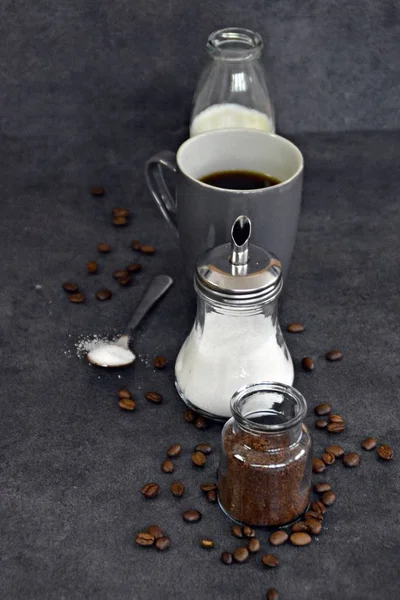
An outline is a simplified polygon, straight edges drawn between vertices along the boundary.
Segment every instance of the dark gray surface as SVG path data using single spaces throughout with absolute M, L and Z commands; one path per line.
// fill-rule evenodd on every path
M 282 564 L 273 572 L 262 569 L 257 556 L 245 565 L 223 566 L 218 559 L 221 550 L 235 548 L 228 521 L 216 506 L 206 504 L 199 490 L 199 482 L 212 477 L 217 463 L 218 425 L 202 433 L 182 421 L 183 407 L 173 388 L 173 361 L 193 318 L 193 305 L 182 282 L 179 253 L 143 186 L 142 161 L 156 148 L 174 147 L 177 141 L 160 135 L 155 139 L 138 131 L 133 141 L 119 138 L 115 154 L 92 143 L 72 150 L 57 139 L 32 135 L 24 146 L 19 139 L 1 150 L 1 164 L 12 164 L 10 172 L 2 168 L 0 295 L 1 372 L 0 587 L 4 600 L 82 599 L 201 600 L 206 598 L 263 599 L 270 584 L 279 588 L 282 600 L 393 600 L 398 597 L 399 481 L 398 456 L 390 465 L 379 462 L 374 454 L 363 453 L 360 468 L 351 470 L 335 463 L 326 475 L 338 495 L 337 503 L 328 511 L 323 532 L 310 548 L 281 547 L 276 550 Z M 329 441 L 339 441 L 346 450 L 357 450 L 363 436 L 374 435 L 398 449 L 399 299 L 399 211 L 398 206 L 400 143 L 398 132 L 328 135 L 304 135 L 293 138 L 305 154 L 307 168 L 300 231 L 281 318 L 283 326 L 294 319 L 306 323 L 306 333 L 286 337 L 297 366 L 296 384 L 310 404 L 308 420 L 318 454 Z M 143 325 L 135 343 L 141 359 L 132 369 L 109 372 L 98 370 L 77 358 L 74 346 L 80 335 L 122 329 L 152 274 L 169 272 L 178 282 Z M 133 237 L 156 245 L 158 253 L 142 259 L 144 269 L 131 289 L 120 289 L 111 277 L 112 270 L 136 258 L 128 244 Z M 346 420 L 347 430 L 338 438 L 313 430 L 312 406 L 327 400 Z M 153 522 L 161 524 L 173 541 L 169 552 L 162 554 L 133 544 L 134 533 Z M 213 442 L 215 450 L 204 473 L 192 471 L 189 458 L 190 449 L 201 440 Z M 159 472 L 166 448 L 177 440 L 185 448 L 173 476 Z M 116 205 L 131 206 L 134 218 L 126 229 L 116 231 L 110 224 L 110 209 Z M 70 305 L 60 286 L 64 280 L 78 281 L 87 295 L 87 305 Z M 91 277 L 84 272 L 87 260 L 97 258 L 96 243 L 110 241 L 114 252 L 99 259 L 101 273 Z M 134 414 L 120 412 L 115 391 L 127 384 L 138 403 Z M 155 478 L 163 488 L 160 497 L 150 502 L 140 496 L 141 485 Z M 186 525 L 180 517 L 182 510 L 196 506 L 205 514 L 200 524 Z M 165 353 L 171 362 L 165 372 L 154 372 L 148 361 L 156 353 Z M 167 490 L 174 476 L 184 481 L 188 489 L 181 500 L 174 499 Z M 165 395 L 164 405 L 152 406 L 143 399 L 143 391 L 157 389 Z M 94 300 L 94 291 L 107 284 L 116 294 L 108 304 Z M 299 360 L 308 353 L 316 359 L 315 373 L 300 373 Z M 336 346 L 344 352 L 342 363 L 327 364 L 323 353 Z M 100 182 L 108 192 L 103 199 L 92 199 L 87 186 Z M 213 536 L 218 549 L 208 552 L 198 547 L 201 536 Z M 260 533 L 263 551 L 269 550 L 266 531 Z

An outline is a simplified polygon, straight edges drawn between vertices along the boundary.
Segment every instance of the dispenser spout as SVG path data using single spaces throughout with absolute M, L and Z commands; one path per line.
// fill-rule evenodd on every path
M 251 221 L 247 216 L 243 215 L 237 217 L 232 226 L 231 233 L 231 254 L 230 261 L 234 266 L 246 265 L 249 260 L 249 242 L 251 234 Z

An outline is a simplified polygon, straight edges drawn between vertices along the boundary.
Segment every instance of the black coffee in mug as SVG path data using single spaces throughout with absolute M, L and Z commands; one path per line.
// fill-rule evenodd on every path
M 281 183 L 281 181 L 274 177 L 263 173 L 244 170 L 228 170 L 215 172 L 200 178 L 200 181 L 214 187 L 231 190 L 254 190 L 267 188 Z

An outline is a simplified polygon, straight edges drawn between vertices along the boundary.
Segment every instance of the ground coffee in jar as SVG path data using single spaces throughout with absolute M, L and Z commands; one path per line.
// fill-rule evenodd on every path
M 312 444 L 308 431 L 303 423 L 307 408 L 305 399 L 299 392 L 290 386 L 269 382 L 245 386 L 233 396 L 231 404 L 232 417 L 225 425 L 222 432 L 222 449 L 218 475 L 219 502 L 223 510 L 234 520 L 254 526 L 276 526 L 291 522 L 299 517 L 308 508 L 311 485 L 312 460 Z

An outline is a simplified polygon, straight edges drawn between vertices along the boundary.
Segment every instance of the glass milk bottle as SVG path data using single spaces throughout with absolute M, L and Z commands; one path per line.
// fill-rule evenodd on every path
M 225 128 L 250 128 L 263 130 L 269 132 L 275 132 L 274 114 L 266 83 L 264 70 L 258 59 L 264 46 L 260 35 L 247 29 L 235 28 L 226 28 L 213 33 L 208 37 L 207 48 L 212 60 L 201 76 L 195 93 L 189 134 L 193 136 L 211 130 Z
M 176 384 L 179 395 L 189 407 L 209 418 L 224 420 L 230 417 L 230 400 L 234 393 L 243 386 L 262 381 L 271 381 L 291 385 L 294 378 L 293 364 L 279 325 L 277 314 L 277 303 L 282 287 L 281 264 L 273 255 L 256 246 L 250 245 L 251 223 L 247 217 L 241 216 L 233 223 L 231 244 L 224 244 L 206 252 L 199 261 L 194 282 L 197 298 L 197 314 L 192 330 L 179 352 L 175 366 Z

